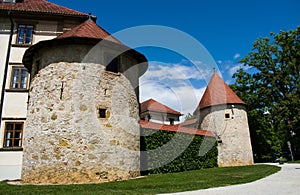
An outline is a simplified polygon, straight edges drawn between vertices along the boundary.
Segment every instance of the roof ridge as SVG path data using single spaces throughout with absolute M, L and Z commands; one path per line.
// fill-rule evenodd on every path
M 160 112 L 164 112 L 174 114 L 181 115 L 181 113 L 168 106 L 163 104 L 152 98 L 149 99 L 141 103 L 141 112 L 152 111 Z M 152 104 L 152 108 L 151 106 Z
M 25 13 L 35 13 L 51 15 L 58 15 L 73 16 L 86 17 L 89 15 L 88 14 L 69 8 L 50 2 L 46 0 L 25 0 L 22 2 L 12 3 L 8 3 L 0 2 L 0 11 L 11 11 Z
M 55 38 L 56 39 L 68 38 L 73 37 L 90 38 L 106 40 L 117 43 L 123 45 L 123 44 L 109 33 L 103 29 L 103 28 L 96 24 L 93 20 L 87 19 L 86 21 L 73 28 L 70 30 Z

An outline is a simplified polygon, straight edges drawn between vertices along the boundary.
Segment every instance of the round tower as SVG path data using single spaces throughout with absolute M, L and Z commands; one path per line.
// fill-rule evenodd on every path
M 24 64 L 31 74 L 31 79 L 24 145 L 24 150 L 22 170 L 22 180 L 26 183 L 56 183 L 60 184 L 83 183 L 98 183 L 108 181 L 123 180 L 139 176 L 140 164 L 139 106 L 138 99 L 138 78 L 147 70 L 147 60 L 143 55 L 125 46 L 89 19 L 80 25 L 52 40 L 43 41 L 29 48 L 25 53 L 23 60 Z
M 222 167 L 225 166 L 234 166 L 253 165 L 253 156 L 251 144 L 250 135 L 246 110 L 246 105 L 230 88 L 221 78 L 217 73 L 214 73 L 207 87 L 199 104 L 197 111 L 196 111 L 199 118 L 199 128 L 214 132 L 218 143 L 218 165 Z

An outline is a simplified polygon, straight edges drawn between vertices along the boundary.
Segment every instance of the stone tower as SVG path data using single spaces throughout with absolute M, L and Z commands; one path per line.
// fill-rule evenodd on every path
M 199 118 L 199 128 L 211 131 L 215 133 L 218 143 L 218 164 L 220 167 L 227 166 L 234 166 L 253 165 L 253 157 L 248 123 L 245 103 L 239 98 L 221 78 L 217 73 L 214 73 L 200 102 L 197 110 L 196 111 Z
M 80 25 L 52 40 L 42 41 L 30 47 L 25 53 L 23 60 L 24 64 L 31 74 L 30 94 L 24 144 L 24 150 L 22 170 L 22 180 L 26 183 L 56 183 L 60 184 L 81 183 L 98 183 L 108 181 L 122 180 L 137 177 L 140 173 L 140 151 L 138 86 L 138 78 L 147 70 L 147 60 L 143 55 L 125 46 L 90 19 Z

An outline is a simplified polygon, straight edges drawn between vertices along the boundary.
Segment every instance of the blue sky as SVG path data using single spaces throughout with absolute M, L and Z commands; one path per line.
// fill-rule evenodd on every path
M 257 38 L 269 36 L 270 32 L 278 33 L 281 30 L 285 30 L 296 29 L 300 22 L 300 2 L 297 0 L 273 1 L 269 0 L 253 0 L 249 1 L 231 0 L 136 0 L 111 0 L 107 1 L 93 0 L 86 1 L 78 0 L 48 0 L 54 3 L 97 16 L 97 24 L 113 34 L 122 30 L 137 26 L 146 25 L 160 25 L 174 28 L 186 33 L 194 38 L 205 47 L 221 72 L 223 79 L 228 83 L 235 82 L 231 78 L 232 74 L 240 66 L 238 61 L 248 53 L 252 49 L 252 44 Z M 185 114 L 194 110 L 201 97 L 212 71 L 204 69 L 198 70 L 199 77 L 193 68 L 195 64 L 191 64 L 188 60 L 195 60 L 194 63 L 201 64 L 201 60 L 189 59 L 175 52 L 164 49 L 152 47 L 144 47 L 142 48 L 135 48 L 145 55 L 150 62 L 149 71 L 141 79 L 141 83 L 146 83 L 141 85 L 141 102 L 151 97 Z

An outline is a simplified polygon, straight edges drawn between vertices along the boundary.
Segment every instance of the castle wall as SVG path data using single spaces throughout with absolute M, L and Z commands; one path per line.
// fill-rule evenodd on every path
M 248 124 L 247 114 L 244 105 L 220 105 L 206 108 L 200 111 L 200 129 L 208 130 L 213 132 L 217 135 L 218 145 L 218 164 L 220 167 L 229 166 L 236 166 L 253 165 L 253 158 L 252 149 Z
M 135 91 L 138 100 L 139 94 L 139 77 L 148 67 L 147 63 L 139 63 L 135 56 L 129 52 L 125 52 L 127 48 L 119 48 L 112 44 L 107 41 L 101 41 L 97 44 L 71 43 L 60 45 L 51 45 L 39 49 L 35 52 L 32 65 L 31 66 L 31 75 L 32 79 L 39 70 L 53 63 L 64 62 L 77 62 L 90 63 L 101 64 L 107 66 L 114 58 L 118 57 L 119 59 L 118 68 L 120 73 L 121 73 L 129 80 Z M 56 44 L 62 44 L 61 42 Z
M 74 63 L 61 62 L 50 64 L 39 71 L 31 82 L 30 94 L 25 136 L 22 175 L 23 183 L 58 183 L 62 184 L 79 183 L 95 183 L 127 179 L 139 176 L 140 164 L 140 141 L 138 121 L 139 117 L 138 100 L 129 80 L 122 74 L 105 71 L 105 66 L 91 63 Z M 100 109 L 105 110 L 105 118 L 100 113 Z

